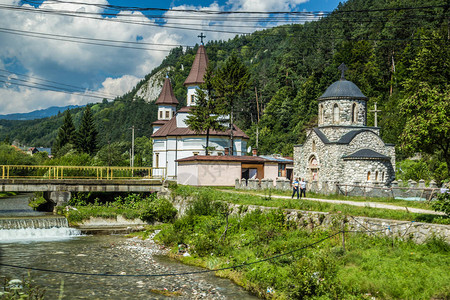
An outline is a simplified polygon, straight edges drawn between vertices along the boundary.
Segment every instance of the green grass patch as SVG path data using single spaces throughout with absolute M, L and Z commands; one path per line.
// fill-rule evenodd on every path
M 93 217 L 115 219 L 120 215 L 129 220 L 138 218 L 147 222 L 170 222 L 175 218 L 177 211 L 169 201 L 163 198 L 157 198 L 155 193 L 146 197 L 139 194 L 129 194 L 125 196 L 118 196 L 112 201 L 103 202 L 96 198 L 93 202 L 89 200 L 89 195 L 77 195 L 71 199 L 68 207 L 58 207 L 58 213 L 63 214 L 66 216 L 70 224 L 78 224 Z
M 388 219 L 434 223 L 445 223 L 446 220 L 437 215 L 413 213 L 405 211 L 385 209 L 369 207 L 361 207 L 344 204 L 331 203 L 321 202 L 310 200 L 285 199 L 275 198 L 268 194 L 262 197 L 258 195 L 247 193 L 238 193 L 223 191 L 211 188 L 184 186 L 179 185 L 172 193 L 173 197 L 179 196 L 184 197 L 200 197 L 207 198 L 214 201 L 223 201 L 235 204 L 244 205 L 255 205 L 269 207 L 273 207 L 311 211 L 338 213 L 346 215 L 359 216 Z
M 327 230 L 319 230 L 309 231 L 297 228 L 295 224 L 287 220 L 281 209 L 268 211 L 264 213 L 258 210 L 237 216 L 227 216 L 227 206 L 215 204 L 215 200 L 233 200 L 236 195 L 219 193 L 213 190 L 182 187 L 177 189 L 177 193 L 191 198 L 191 202 L 184 217 L 177 220 L 172 224 L 167 224 L 156 237 L 157 240 L 172 248 L 172 255 L 187 263 L 199 265 L 210 269 L 233 268 L 219 271 L 218 275 L 230 278 L 262 298 L 273 299 L 448 299 L 450 295 L 449 283 L 450 245 L 441 240 L 433 239 L 421 245 L 389 238 L 370 236 L 364 233 L 347 233 L 344 251 L 339 222 Z M 186 257 L 178 254 L 179 245 L 192 256 Z M 254 196 L 248 195 L 245 201 L 255 201 Z
M 433 210 L 431 203 L 427 201 L 411 201 L 395 199 L 390 197 L 370 197 L 354 196 L 336 195 L 338 194 L 327 195 L 310 192 L 309 191 L 306 198 L 312 198 L 334 200 L 350 201 L 361 202 L 374 202 L 403 207 L 409 207 Z M 263 195 L 267 197 L 269 194 L 273 195 L 291 197 L 293 191 L 282 191 L 274 189 L 270 189 L 270 193 L 269 190 L 235 190 L 238 191 L 243 192 L 255 195 Z M 225 190 L 227 189 L 215 188 L 221 190 Z

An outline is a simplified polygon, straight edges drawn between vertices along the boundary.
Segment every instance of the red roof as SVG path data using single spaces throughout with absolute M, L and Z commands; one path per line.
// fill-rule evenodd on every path
M 163 125 L 167 122 L 169 121 L 167 120 L 157 120 L 153 122 L 152 125 Z
M 159 97 L 155 103 L 157 104 L 161 104 L 178 105 L 178 101 L 175 97 L 173 91 L 170 81 L 170 79 L 166 77 L 160 94 Z
M 178 162 L 202 161 L 213 161 L 234 162 L 256 163 L 261 163 L 268 162 L 270 161 L 266 159 L 261 157 L 255 156 L 227 156 L 229 155 L 221 156 L 211 156 L 201 155 L 197 155 L 195 156 L 191 156 L 189 157 L 176 160 Z
M 206 132 L 198 133 L 194 131 L 187 127 L 183 127 L 179 128 L 176 123 L 176 117 L 174 117 L 166 123 L 150 137 L 154 138 L 156 137 L 179 136 L 191 136 L 206 135 Z M 239 137 L 245 139 L 249 139 L 249 137 L 239 128 L 233 124 L 234 129 L 233 134 L 234 137 Z M 230 130 L 223 131 L 219 131 L 211 130 L 210 132 L 210 136 L 230 136 Z
M 205 49 L 203 45 L 200 45 L 198 49 L 191 69 L 189 74 L 184 83 L 185 87 L 187 85 L 191 85 L 200 84 L 204 83 L 203 76 L 204 78 L 208 64 L 208 58 Z

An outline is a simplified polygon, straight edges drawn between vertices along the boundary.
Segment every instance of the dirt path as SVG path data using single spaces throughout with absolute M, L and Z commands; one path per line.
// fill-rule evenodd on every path
M 396 210 L 408 211 L 408 212 L 425 214 L 444 215 L 444 212 L 438 212 L 430 210 L 409 207 L 405 207 L 386 204 L 375 202 L 363 202 L 343 200 L 336 200 L 313 198 L 305 197 L 301 199 L 307 200 L 330 203 L 351 205 L 355 206 L 364 207 L 378 208 Z M 263 197 L 267 197 L 267 195 L 260 194 L 248 193 L 241 191 L 239 191 L 221 190 L 225 192 L 238 193 L 249 194 Z M 285 199 L 292 199 L 289 196 L 271 195 L 272 198 Z

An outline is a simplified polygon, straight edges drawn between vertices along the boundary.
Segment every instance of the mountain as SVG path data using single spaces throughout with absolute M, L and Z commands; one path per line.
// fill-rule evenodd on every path
M 380 111 L 378 122 L 383 140 L 389 143 L 399 143 L 399 138 L 404 130 L 406 122 L 399 105 L 412 92 L 407 88 L 417 86 L 412 80 L 422 80 L 431 85 L 450 86 L 450 68 L 443 67 L 446 63 L 446 55 L 436 55 L 427 49 L 449 49 L 448 40 L 450 10 L 443 0 L 413 0 L 391 1 L 367 0 L 350 0 L 340 4 L 336 10 L 319 20 L 300 24 L 291 24 L 255 32 L 225 41 L 209 41 L 205 46 L 211 67 L 220 68 L 231 55 L 236 55 L 247 67 L 251 76 L 251 87 L 247 92 L 245 99 L 235 107 L 235 123 L 250 136 L 249 146 L 257 147 L 261 154 L 279 153 L 285 155 L 292 155 L 293 145 L 302 143 L 308 130 L 317 125 L 317 100 L 331 84 L 340 78 L 339 65 L 344 62 L 348 68 L 344 78 L 355 83 L 369 99 L 367 106 L 369 112 L 376 102 Z M 112 142 L 131 140 L 131 125 L 137 127 L 136 136 L 151 136 L 151 123 L 156 120 L 157 108 L 153 101 L 166 72 L 170 77 L 175 95 L 181 106 L 186 105 L 186 89 L 183 84 L 190 71 L 197 47 L 185 49 L 179 47 L 173 49 L 160 65 L 150 72 L 132 91 L 110 102 L 91 104 L 92 112 L 99 131 L 100 147 Z M 43 119 L 26 121 L 0 120 L 0 141 L 6 138 L 30 145 L 51 146 L 62 123 L 62 114 Z M 82 109 L 78 107 L 71 112 L 76 127 L 81 117 Z M 368 114 L 367 125 L 371 127 L 374 123 L 373 114 Z
M 32 120 L 45 118 L 53 116 L 63 112 L 68 109 L 78 108 L 83 106 L 71 105 L 69 106 L 59 107 L 53 106 L 45 109 L 37 110 L 31 112 L 25 113 L 1 114 L 0 115 L 0 119 L 9 120 Z

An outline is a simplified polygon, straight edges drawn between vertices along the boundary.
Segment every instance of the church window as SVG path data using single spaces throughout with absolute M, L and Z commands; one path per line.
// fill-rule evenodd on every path
M 333 123 L 335 124 L 339 123 L 339 108 L 338 104 L 334 104 L 333 109 Z
M 357 121 L 357 106 L 355 102 L 352 106 L 352 123 L 358 122 Z
M 324 120 L 324 111 L 323 104 L 321 104 L 319 110 L 319 123 L 322 124 L 323 124 Z
M 160 109 L 159 114 L 159 118 L 162 119 L 163 117 L 163 113 Z
M 376 171 L 375 176 L 375 181 L 378 181 L 378 171 Z
M 199 152 L 193 152 L 194 157 L 195 156 L 199 155 Z
M 155 168 L 159 168 L 159 153 L 155 153 Z
M 195 95 L 191 95 L 191 104 L 194 104 L 195 102 Z
M 168 111 L 166 111 L 165 114 L 166 119 L 168 119 L 170 114 L 170 112 Z
M 370 181 L 371 176 L 371 172 L 369 171 L 368 170 L 367 177 L 367 181 Z
M 384 182 L 385 178 L 384 180 L 385 175 L 384 171 L 383 173 L 382 171 L 382 182 Z
M 316 150 L 316 144 L 314 140 L 312 142 L 312 152 L 315 152 Z

